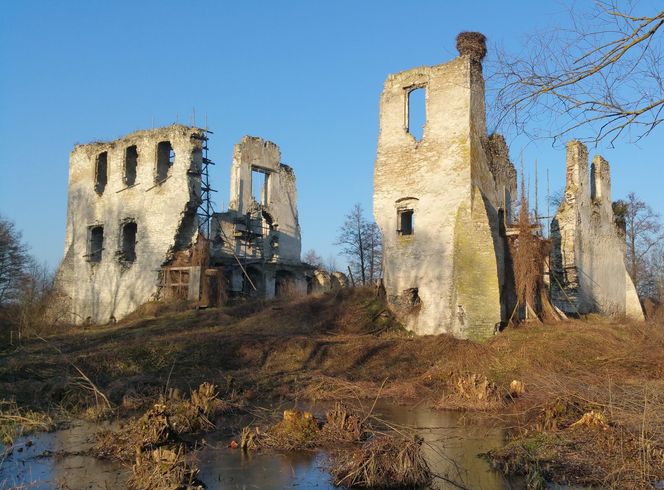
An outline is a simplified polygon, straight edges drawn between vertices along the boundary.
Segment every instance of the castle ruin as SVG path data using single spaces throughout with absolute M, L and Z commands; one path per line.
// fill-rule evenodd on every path
M 138 131 L 111 142 L 98 142 L 76 146 L 70 155 L 68 202 L 65 254 L 56 277 L 57 287 L 70 298 L 73 323 L 104 323 L 122 318 L 148 301 L 160 299 L 185 299 L 206 307 L 219 304 L 225 297 L 243 295 L 269 297 L 306 291 L 315 275 L 299 260 L 301 247 L 293 169 L 280 162 L 280 152 L 275 144 L 258 138 L 246 137 L 235 147 L 231 181 L 231 200 L 226 213 L 210 212 L 207 150 L 208 132 L 200 128 L 173 125 L 164 128 Z M 207 233 L 200 233 L 207 221 L 210 227 Z M 252 194 L 252 187 L 259 190 L 257 195 Z M 262 185 L 255 184 L 260 177 Z
M 388 77 L 381 96 L 380 109 L 380 129 L 374 177 L 374 216 L 383 233 L 384 281 L 388 302 L 408 328 L 419 334 L 449 333 L 459 337 L 480 339 L 489 337 L 509 309 L 505 269 L 507 243 L 500 227 L 510 213 L 512 200 L 516 192 L 516 173 L 508 157 L 504 140 L 500 136 L 488 137 L 486 130 L 484 85 L 480 56 L 465 54 L 446 64 L 411 69 Z M 424 90 L 426 122 L 421 140 L 416 139 L 409 126 L 409 99 L 416 90 Z
M 445 64 L 415 68 L 388 76 L 380 99 L 380 128 L 374 176 L 374 216 L 383 233 L 384 287 L 389 307 L 409 329 L 418 334 L 449 333 L 459 338 L 487 339 L 511 318 L 517 305 L 507 237 L 518 233 L 511 217 L 517 187 L 516 173 L 502 135 L 487 135 L 484 86 L 481 61 L 485 54 L 484 37 L 478 33 L 461 33 L 457 39 L 460 56 Z M 624 266 L 625 243 L 614 223 L 611 206 L 608 162 L 597 156 L 593 164 L 591 189 L 588 184 L 587 151 L 579 142 L 571 142 L 568 148 L 568 171 L 565 198 L 552 227 L 553 250 L 549 283 L 553 279 L 552 300 L 558 309 L 575 315 L 593 312 L 643 319 L 638 297 Z M 417 91 L 424 91 L 425 126 L 419 139 L 411 125 L 411 99 Z
M 117 321 L 150 300 L 183 299 L 202 307 L 218 305 L 230 297 L 274 297 L 344 288 L 345 275 L 317 271 L 300 261 L 301 235 L 294 170 L 282 162 L 277 144 L 247 135 L 234 147 L 228 209 L 215 213 L 211 204 L 207 154 L 209 130 L 174 124 L 165 128 L 137 131 L 114 141 L 77 145 L 71 152 L 65 254 L 56 277 L 58 287 L 70 298 L 74 323 Z M 503 136 L 487 134 L 482 60 L 485 54 L 484 35 L 464 32 L 456 39 L 460 56 L 446 64 L 414 68 L 387 77 L 380 101 L 380 128 L 374 176 L 373 213 L 383 235 L 383 286 L 390 309 L 407 328 L 418 334 L 448 333 L 460 338 L 486 339 L 513 316 L 517 306 L 509 240 L 519 240 L 512 216 L 517 187 L 516 173 Z M 589 172 L 587 149 L 575 140 L 568 144 L 566 195 L 551 225 L 551 256 L 544 267 L 551 300 L 560 313 L 580 315 L 592 312 L 643 320 L 639 299 L 624 264 L 625 242 L 614 221 L 610 198 L 609 164 L 596 156 Z M 412 124 L 411 111 L 415 93 L 424 95 L 425 123 L 420 137 Z
M 627 271 L 624 261 L 626 245 L 624 236 L 615 224 L 611 200 L 611 188 L 609 163 L 599 155 L 594 157 L 589 172 L 587 147 L 578 141 L 571 141 L 567 144 L 566 183 L 563 200 L 552 222 L 551 231 L 552 247 L 551 264 L 551 293 L 553 302 L 568 314 L 585 314 L 595 312 L 611 316 L 624 316 L 633 320 L 643 320 L 644 316 L 635 287 Z

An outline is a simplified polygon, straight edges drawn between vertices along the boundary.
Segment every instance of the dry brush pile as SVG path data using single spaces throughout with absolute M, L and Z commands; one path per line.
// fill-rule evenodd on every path
M 214 419 L 230 409 L 228 404 L 218 398 L 216 387 L 209 383 L 204 383 L 192 392 L 189 400 L 174 396 L 167 397 L 163 396 L 140 418 L 130 420 L 124 427 L 117 431 L 103 431 L 97 434 L 97 442 L 93 450 L 94 454 L 98 457 L 115 459 L 127 464 L 132 463 L 132 476 L 128 483 L 129 488 L 141 490 L 168 488 L 178 489 L 203 488 L 201 483 L 196 479 L 198 472 L 189 454 L 189 449 L 195 442 L 195 435 L 210 431 L 215 428 Z
M 239 446 L 244 450 L 276 449 L 281 450 L 301 450 L 319 448 L 326 448 L 331 451 L 329 470 L 336 485 L 351 488 L 416 488 L 432 483 L 433 475 L 422 453 L 422 440 L 416 436 L 409 436 L 393 431 L 386 433 L 376 431 L 369 423 L 370 415 L 364 417 L 338 402 L 326 412 L 325 421 L 318 421 L 311 413 L 292 410 L 286 410 L 281 421 L 265 429 L 245 427 L 241 435 Z

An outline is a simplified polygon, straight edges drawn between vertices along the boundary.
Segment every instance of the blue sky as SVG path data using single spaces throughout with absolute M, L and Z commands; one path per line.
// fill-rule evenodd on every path
M 358 201 L 370 212 L 373 168 L 378 128 L 378 101 L 384 78 L 391 73 L 417 66 L 440 64 L 455 57 L 454 38 L 461 30 L 477 30 L 508 49 L 516 47 L 523 34 L 564 19 L 560 2 L 329 1 L 148 2 L 136 1 L 40 1 L 2 2 L 0 15 L 0 213 L 15 221 L 36 257 L 55 267 L 63 254 L 69 152 L 74 144 L 99 139 L 112 139 L 140 128 L 190 122 L 194 107 L 199 126 L 206 116 L 214 135 L 210 143 L 217 209 L 228 202 L 228 177 L 233 145 L 245 134 L 264 137 L 280 145 L 284 161 L 296 171 L 304 252 L 312 247 L 325 257 L 338 252 L 333 243 L 346 212 Z M 634 190 L 658 212 L 664 212 L 662 165 L 664 134 L 660 129 L 639 145 L 624 145 L 600 151 L 612 163 L 614 200 Z M 532 143 L 519 138 L 509 141 L 514 162 L 522 152 L 528 170 L 537 158 L 542 183 L 548 167 L 553 191 L 564 183 L 564 150 L 544 141 Z M 652 11 L 657 4 L 654 0 L 641 3 Z M 545 187 L 539 192 L 544 209 Z

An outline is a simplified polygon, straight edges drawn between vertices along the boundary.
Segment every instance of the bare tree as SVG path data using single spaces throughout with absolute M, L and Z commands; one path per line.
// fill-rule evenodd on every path
M 323 260 L 321 256 L 317 254 L 317 253 L 314 249 L 310 249 L 303 255 L 302 262 L 303 262 L 312 266 L 319 269 L 323 269 Z
M 64 298 L 55 298 L 56 292 L 53 285 L 54 275 L 47 265 L 31 260 L 21 285 L 16 303 L 17 322 L 19 338 L 28 333 L 42 333 L 42 329 L 47 327 L 46 323 L 58 323 L 61 319 L 54 316 L 62 307 Z
M 640 289 L 639 293 L 642 298 L 649 298 L 662 304 L 664 301 L 664 243 L 660 243 L 652 249 L 644 259 L 643 264 L 640 282 Z
M 338 271 L 338 267 L 337 258 L 334 254 L 330 254 L 327 259 L 325 265 L 325 269 L 330 273 Z
M 613 206 L 617 226 L 623 228 L 627 247 L 626 254 L 626 264 L 630 275 L 641 297 L 648 296 L 648 265 L 651 261 L 651 253 L 656 251 L 656 247 L 664 242 L 664 231 L 658 215 L 645 203 L 638 198 L 635 193 L 631 192 L 625 201 L 620 200 L 615 202 Z
M 28 252 L 28 247 L 22 240 L 22 235 L 16 228 L 13 222 L 1 216 L 0 217 L 0 307 L 4 306 L 9 302 L 16 300 L 19 294 L 21 285 L 26 277 L 28 268 L 31 262 L 31 258 Z
M 343 247 L 341 253 L 348 258 L 351 269 L 361 283 L 365 285 L 378 278 L 382 272 L 382 246 L 380 230 L 374 222 L 367 220 L 361 205 L 357 203 L 351 209 L 339 231 L 339 235 L 335 244 Z
M 381 277 L 382 277 L 382 237 L 379 226 L 374 222 L 367 223 L 366 233 L 367 237 L 366 244 L 367 242 L 368 267 L 369 271 L 368 275 L 370 280 L 372 283 Z
M 489 69 L 489 83 L 497 88 L 494 100 L 496 127 L 507 123 L 514 124 L 518 131 L 537 137 L 563 138 L 573 132 L 583 140 L 596 143 L 605 139 L 612 144 L 621 136 L 639 139 L 647 135 L 663 121 L 664 87 L 662 78 L 664 59 L 662 42 L 664 11 L 641 13 L 636 2 L 613 0 L 595 0 L 587 11 L 576 3 L 569 7 L 569 27 L 557 27 L 535 33 L 525 38 L 523 52 L 517 55 L 508 55 L 502 50 L 497 50 L 497 61 Z

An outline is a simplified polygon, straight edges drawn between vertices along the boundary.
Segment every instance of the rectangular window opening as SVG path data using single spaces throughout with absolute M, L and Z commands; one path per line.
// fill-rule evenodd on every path
M 398 221 L 399 227 L 397 231 L 401 235 L 411 235 L 414 233 L 413 224 L 413 210 L 411 209 L 398 210 Z
M 135 252 L 137 229 L 137 224 L 134 222 L 127 222 L 122 226 L 121 241 L 121 260 L 127 262 L 134 262 L 136 259 L 136 250 Z
M 107 182 L 107 175 L 108 167 L 107 162 L 108 158 L 107 156 L 107 152 L 101 152 L 97 157 L 95 167 L 95 190 L 100 196 L 104 192 Z
M 133 145 L 126 148 L 125 152 L 125 156 L 124 181 L 127 186 L 131 186 L 135 184 L 136 178 L 138 157 L 137 148 L 135 145 Z
M 268 173 L 252 167 L 251 183 L 252 193 L 252 197 L 257 203 L 262 204 L 267 204 L 268 200 L 268 187 L 269 175 Z
M 163 141 L 158 144 L 157 151 L 157 162 L 156 181 L 159 183 L 164 181 L 168 178 L 170 169 L 173 166 L 175 154 L 171 144 L 169 141 Z
M 100 262 L 102 258 L 104 235 L 103 226 L 99 225 L 100 226 L 94 226 L 89 228 L 88 252 L 87 257 L 89 262 Z
M 407 92 L 407 132 L 413 136 L 417 142 L 422 140 L 426 123 L 426 91 L 424 87 L 418 87 Z

